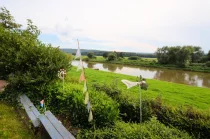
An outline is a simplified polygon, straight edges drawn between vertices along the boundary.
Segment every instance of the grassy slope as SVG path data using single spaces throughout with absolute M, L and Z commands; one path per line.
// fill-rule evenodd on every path
M 15 112 L 14 108 L 10 106 L 5 104 L 2 102 L 0 102 L 0 138 L 3 139 L 35 139 L 35 138 L 31 133 L 27 127 L 25 126 L 23 122 L 18 119 L 18 115 Z
M 147 91 L 143 91 L 142 96 L 142 97 L 146 97 L 155 98 L 158 96 L 161 96 L 165 103 L 172 106 L 189 105 L 193 107 L 205 110 L 210 110 L 210 89 L 190 86 L 179 84 L 167 82 L 156 80 L 148 79 L 147 82 L 149 85 L 149 87 Z M 125 85 L 120 81 L 123 79 L 127 79 L 132 81 L 136 81 L 136 77 L 126 75 L 107 72 L 94 70 L 90 69 L 86 69 L 86 77 L 88 82 L 88 86 L 91 87 L 91 84 L 95 82 L 100 83 L 106 83 L 110 84 L 114 82 L 115 81 L 117 81 L 118 87 L 124 90 L 124 92 L 129 93 L 135 96 L 135 97 L 139 97 L 138 88 L 136 87 L 130 88 L 132 89 L 127 90 Z M 79 79 L 79 78 L 81 71 L 77 72 L 75 67 L 73 67 L 68 73 L 69 76 L 72 77 Z

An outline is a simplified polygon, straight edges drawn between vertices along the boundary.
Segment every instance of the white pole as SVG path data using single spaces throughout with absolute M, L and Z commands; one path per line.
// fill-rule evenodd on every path
M 64 73 L 63 75 L 63 93 L 64 91 Z

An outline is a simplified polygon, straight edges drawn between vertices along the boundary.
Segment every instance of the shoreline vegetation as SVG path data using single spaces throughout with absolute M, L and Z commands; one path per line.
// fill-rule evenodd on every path
M 207 67 L 205 63 L 194 63 L 187 65 L 189 66 L 184 67 L 180 67 L 176 65 L 170 64 L 165 65 L 157 63 L 157 58 L 141 58 L 137 60 L 129 60 L 128 57 L 125 57 L 120 60 L 117 60 L 109 61 L 101 56 L 96 56 L 93 58 L 88 58 L 88 56 L 82 56 L 82 60 L 87 62 L 91 62 L 96 63 L 96 62 L 101 63 L 120 64 L 119 65 L 139 66 L 145 67 L 160 68 L 174 70 L 179 70 L 190 71 L 199 72 L 210 73 L 210 67 Z M 78 60 L 80 59 L 75 59 Z

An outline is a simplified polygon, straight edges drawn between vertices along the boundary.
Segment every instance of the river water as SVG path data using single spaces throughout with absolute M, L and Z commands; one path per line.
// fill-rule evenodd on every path
M 141 75 L 145 78 L 161 80 L 171 82 L 189 85 L 201 87 L 205 87 L 210 88 L 210 73 L 193 72 L 189 71 L 175 70 L 163 69 L 146 67 L 132 66 L 123 65 L 106 63 L 91 63 L 83 62 L 85 68 L 89 68 L 98 69 L 103 71 L 107 71 L 111 72 L 124 74 L 133 76 L 137 76 Z M 79 62 L 80 61 L 72 61 L 72 65 L 74 66 L 78 66 Z

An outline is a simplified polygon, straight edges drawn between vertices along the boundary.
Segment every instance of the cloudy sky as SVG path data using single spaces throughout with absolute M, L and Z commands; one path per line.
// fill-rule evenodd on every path
M 77 38 L 79 39 L 81 49 L 88 49 L 111 50 L 121 51 L 142 52 L 154 52 L 159 47 L 165 46 L 188 45 L 193 45 L 200 46 L 206 53 L 210 48 L 210 0 L 0 0 L 0 7 L 5 6 L 15 18 L 17 22 L 26 25 L 26 19 L 31 19 L 38 27 L 42 33 L 39 38 L 46 43 L 50 43 L 55 47 L 59 46 L 62 48 L 77 48 Z

